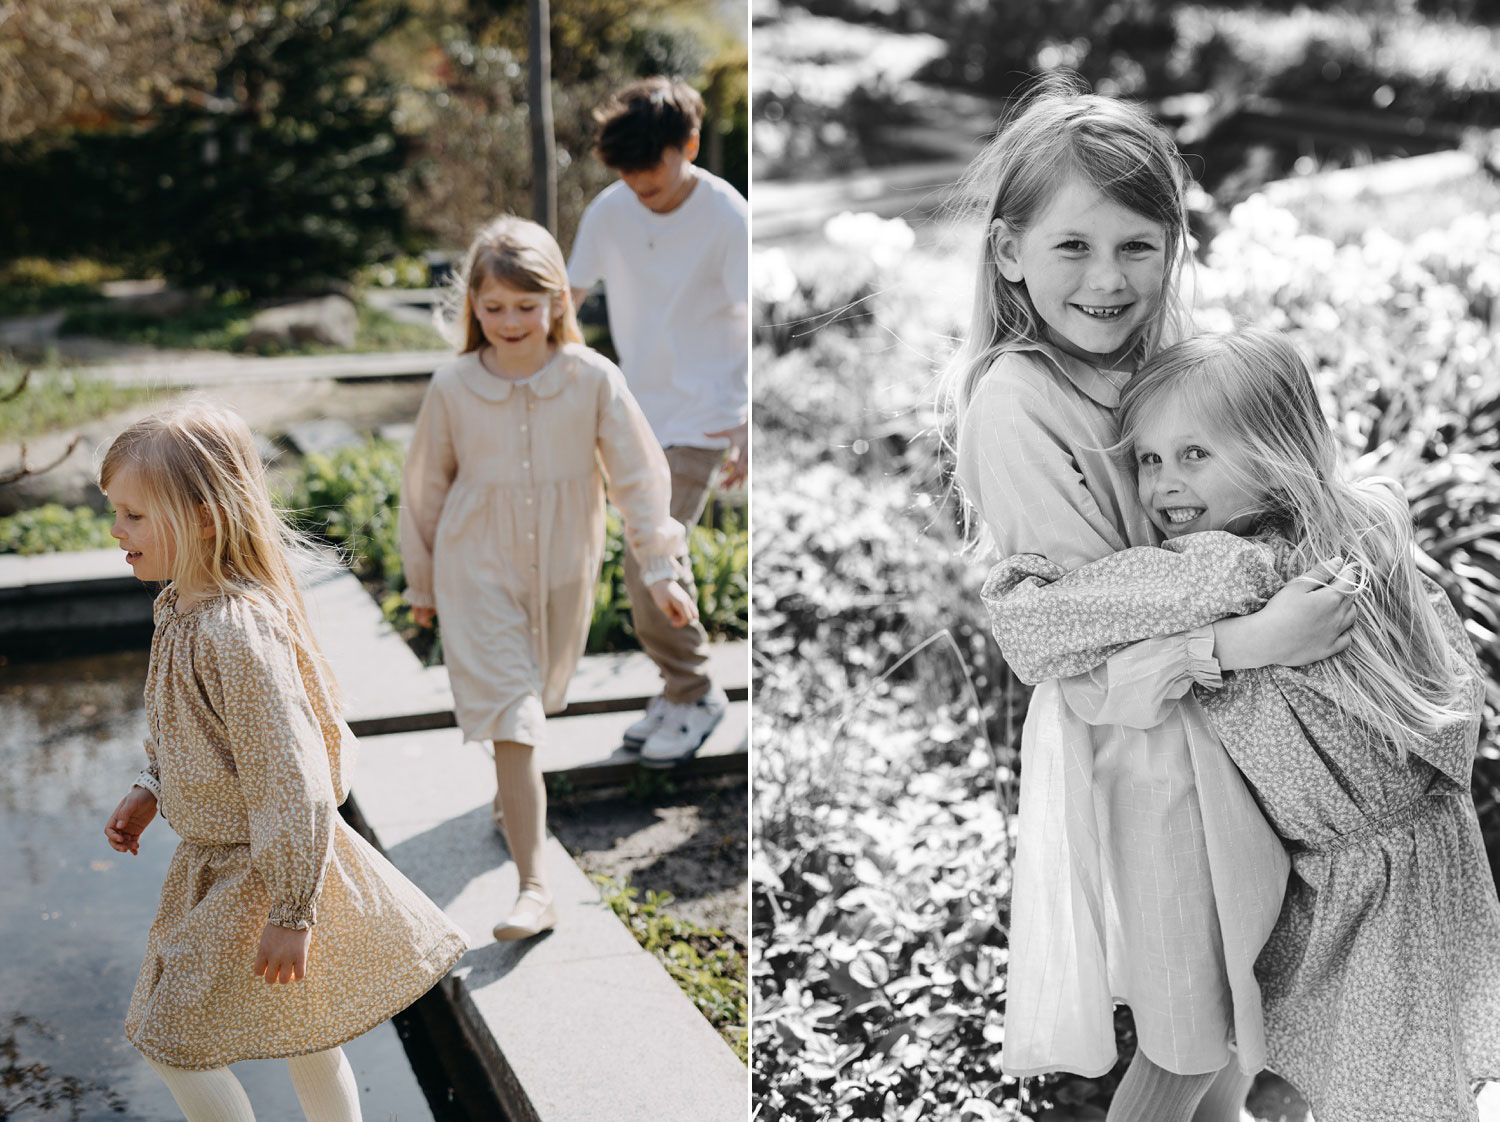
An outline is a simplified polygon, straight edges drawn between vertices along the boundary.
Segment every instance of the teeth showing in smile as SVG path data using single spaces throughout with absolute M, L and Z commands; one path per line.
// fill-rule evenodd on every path
M 1110 320 L 1118 318 L 1126 312 L 1127 305 L 1111 306 L 1096 306 L 1073 305 L 1082 312 L 1094 318 Z
M 1170 508 L 1163 511 L 1168 521 L 1173 524 L 1182 524 L 1195 519 L 1203 513 L 1206 508 L 1198 508 Z

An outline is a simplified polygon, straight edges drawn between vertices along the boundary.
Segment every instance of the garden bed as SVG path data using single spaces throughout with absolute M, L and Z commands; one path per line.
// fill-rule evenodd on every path
M 871 224 L 860 242 L 839 247 L 824 239 L 757 253 L 756 443 L 779 454 L 757 468 L 754 536 L 757 687 L 752 913 L 753 1097 L 763 1110 L 786 1119 L 1019 1119 L 1058 1109 L 1071 1118 L 1101 1117 L 1122 1069 L 1093 1081 L 1063 1074 L 1018 1084 L 998 1072 L 1005 990 L 1008 852 L 1025 690 L 1011 679 L 985 629 L 977 593 L 988 559 L 963 555 L 948 483 L 939 468 L 932 401 L 935 375 L 965 325 L 973 231 L 935 226 L 918 229 L 913 248 L 879 263 L 868 247 L 911 245 Z M 1351 463 L 1405 480 L 1427 568 L 1459 607 L 1490 678 L 1485 732 L 1475 776 L 1475 799 L 1493 863 L 1500 854 L 1500 687 L 1500 436 L 1500 325 L 1498 321 L 1500 222 L 1487 202 L 1494 187 L 1482 178 L 1454 193 L 1477 207 L 1457 214 L 1432 208 L 1427 194 L 1364 201 L 1358 230 L 1325 221 L 1326 238 L 1259 197 L 1227 213 L 1197 272 L 1195 309 L 1204 328 L 1227 326 L 1237 318 L 1284 329 L 1315 359 L 1320 390 Z M 1251 1101 L 1268 1118 L 1299 1117 L 1300 1101 L 1267 1076 Z M 1122 1064 L 1134 1048 L 1127 1014 L 1118 1019 Z

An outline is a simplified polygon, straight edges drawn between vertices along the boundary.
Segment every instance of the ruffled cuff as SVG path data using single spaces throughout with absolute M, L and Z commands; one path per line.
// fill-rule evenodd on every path
M 273 903 L 268 916 L 268 922 L 281 927 L 296 930 L 310 929 L 316 923 L 316 911 L 315 898 L 309 898 L 303 901 L 282 901 Z
M 1223 681 L 1220 664 L 1213 654 L 1215 638 L 1212 625 L 1206 625 L 1184 632 L 1188 662 L 1187 669 L 1197 686 L 1209 690 L 1218 690 L 1222 687 Z
M 642 583 L 649 587 L 661 580 L 674 579 L 679 575 L 672 556 L 661 555 L 654 558 L 640 570 Z
M 151 792 L 157 799 L 159 804 L 162 798 L 162 790 L 157 776 L 148 768 L 140 772 L 133 782 L 132 786 L 139 786 Z

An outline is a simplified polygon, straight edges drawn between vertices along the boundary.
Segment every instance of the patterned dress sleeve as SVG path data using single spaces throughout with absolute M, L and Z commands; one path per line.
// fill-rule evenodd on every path
M 621 513 L 627 545 L 639 564 L 643 582 L 648 585 L 675 575 L 674 559 L 687 555 L 685 529 L 670 515 L 671 477 L 666 458 L 637 402 L 628 390 L 623 375 L 611 364 L 600 384 L 596 446 L 603 469 L 610 499 Z
M 406 585 L 405 598 L 414 607 L 434 608 L 433 577 L 433 550 L 439 518 L 457 471 L 457 461 L 441 391 L 435 377 L 428 389 L 417 417 L 403 472 L 401 513 L 398 534 Z
M 1223 618 L 1257 611 L 1283 583 L 1273 545 L 1216 531 L 1175 539 L 1160 547 L 1137 547 L 1121 551 L 1070 572 L 1046 557 L 1019 554 L 1000 561 L 991 571 L 981 592 L 997 642 L 1014 672 L 1027 683 L 1082 674 L 1097 667 L 1127 644 L 1190 631 Z
M 1076 715 L 1091 725 L 1118 725 L 1145 730 L 1162 723 L 1175 703 L 1196 686 L 1206 690 L 1217 690 L 1223 681 L 1219 665 L 1213 655 L 1214 635 L 1211 627 L 1205 626 L 1158 639 L 1134 643 L 1117 651 L 1093 669 L 1059 680 L 1063 698 Z
M 154 736 L 148 732 L 144 740 L 144 747 L 148 762 L 147 767 L 140 772 L 133 782 L 132 786 L 139 786 L 151 792 L 160 803 L 162 795 L 159 770 L 156 758 Z
M 248 819 L 251 866 L 268 889 L 271 903 L 267 921 L 283 927 L 305 930 L 316 922 L 316 902 L 332 847 L 337 810 L 327 751 L 319 724 L 299 673 L 290 629 L 275 609 L 248 596 L 239 596 L 222 624 L 202 629 L 210 650 L 201 672 L 211 705 L 224 725 Z

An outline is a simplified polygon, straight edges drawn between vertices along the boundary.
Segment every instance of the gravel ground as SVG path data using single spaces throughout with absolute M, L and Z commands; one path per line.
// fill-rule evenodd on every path
M 743 946 L 748 944 L 748 800 L 745 780 L 741 777 L 710 785 L 698 783 L 673 790 L 653 790 L 649 797 L 622 796 L 594 801 L 556 800 L 548 810 L 549 827 L 585 871 L 629 880 L 642 891 L 668 891 L 676 898 L 670 912 L 708 927 L 719 927 Z

